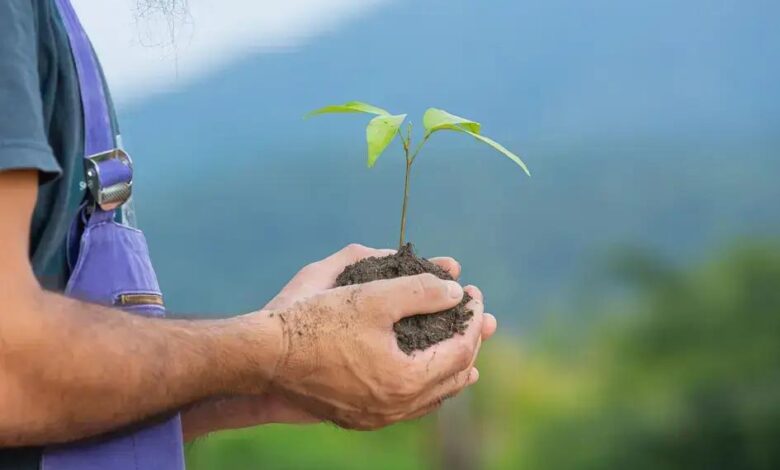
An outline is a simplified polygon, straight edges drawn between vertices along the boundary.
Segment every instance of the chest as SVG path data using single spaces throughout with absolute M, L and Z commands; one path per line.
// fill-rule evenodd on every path
M 44 127 L 49 144 L 62 171 L 61 177 L 39 187 L 38 198 L 32 219 L 30 235 L 30 259 L 37 277 L 43 286 L 52 290 L 61 290 L 67 277 L 67 268 L 65 260 L 65 239 L 68 228 L 84 196 L 83 175 L 83 128 L 82 111 L 77 77 L 66 33 L 57 12 L 50 1 L 35 2 L 35 8 L 38 43 L 38 66 Z

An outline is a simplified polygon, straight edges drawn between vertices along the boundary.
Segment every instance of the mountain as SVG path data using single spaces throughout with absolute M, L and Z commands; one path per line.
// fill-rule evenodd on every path
M 780 140 L 780 31 L 774 26 L 780 4 L 770 1 L 641 2 L 554 0 L 544 2 L 433 0 L 393 2 L 373 15 L 298 49 L 252 56 L 172 92 L 120 108 L 125 141 L 137 164 L 136 205 L 172 310 L 220 314 L 253 310 L 275 293 L 298 268 L 353 241 L 376 246 L 391 246 L 396 242 L 403 169 L 398 147 L 392 147 L 372 171 L 364 167 L 363 116 L 332 116 L 303 121 L 304 113 L 322 105 L 358 98 L 398 112 L 408 112 L 416 124 L 427 105 L 481 120 L 484 132 L 524 156 L 534 175 L 529 179 L 503 157 L 461 135 L 437 135 L 414 166 L 409 235 L 422 255 L 452 254 L 463 262 L 465 280 L 482 286 L 490 309 L 511 325 L 528 326 L 579 291 L 588 291 L 606 256 L 618 246 L 637 246 L 683 264 L 738 236 L 776 236 L 780 230 L 777 213 Z

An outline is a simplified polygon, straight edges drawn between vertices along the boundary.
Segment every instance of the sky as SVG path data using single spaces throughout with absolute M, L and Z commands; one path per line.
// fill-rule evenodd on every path
M 152 94 L 180 87 L 199 75 L 225 66 L 250 54 L 279 52 L 298 47 L 319 36 L 370 13 L 389 0 L 188 0 L 188 11 L 174 19 L 172 28 L 169 19 L 160 14 L 144 15 L 138 6 L 146 0 L 72 0 L 75 7 L 100 57 L 116 101 L 121 104 L 142 99 Z

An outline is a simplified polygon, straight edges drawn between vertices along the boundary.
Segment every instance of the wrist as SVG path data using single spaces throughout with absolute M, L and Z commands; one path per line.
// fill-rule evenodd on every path
M 247 394 L 256 395 L 265 392 L 275 380 L 278 366 L 282 361 L 286 347 L 283 320 L 276 311 L 262 310 L 225 320 L 229 323 L 230 344 L 227 353 L 229 362 L 233 364 L 233 374 L 231 386 L 222 393 L 229 394 Z
M 285 346 L 283 322 L 276 312 L 268 311 L 259 311 L 252 313 L 220 320 L 219 339 L 215 345 L 221 353 L 212 355 L 214 362 L 209 366 L 222 371 L 220 384 L 202 399 L 182 411 L 182 424 L 186 442 L 214 431 L 243 427 L 265 423 L 267 419 L 262 396 L 274 380 L 277 367 L 281 360 Z

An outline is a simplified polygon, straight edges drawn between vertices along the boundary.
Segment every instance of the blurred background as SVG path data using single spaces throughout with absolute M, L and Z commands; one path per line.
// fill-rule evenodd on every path
M 483 122 L 483 132 L 520 154 L 532 169 L 530 180 L 502 156 L 462 135 L 436 135 L 413 168 L 408 235 L 422 256 L 453 255 L 463 263 L 463 282 L 480 285 L 501 327 L 498 336 L 483 347 L 480 382 L 433 417 L 372 433 L 345 432 L 328 425 L 305 427 L 275 426 L 213 435 L 187 447 L 190 469 L 318 468 L 593 469 L 653 468 L 764 469 L 780 467 L 780 87 L 780 3 L 773 0 L 595 1 L 565 0 L 188 0 L 74 1 L 85 21 L 113 86 L 126 146 L 136 161 L 136 207 L 171 311 L 214 316 L 247 312 L 264 305 L 300 267 L 354 242 L 381 248 L 396 244 L 404 164 L 396 142 L 371 171 L 365 167 L 364 115 L 348 115 L 302 120 L 304 113 L 327 104 L 359 99 L 409 116 L 420 127 L 422 112 L 431 105 Z

